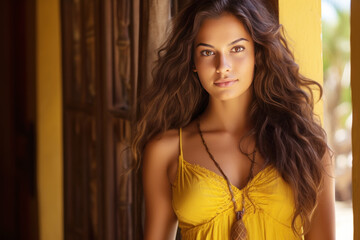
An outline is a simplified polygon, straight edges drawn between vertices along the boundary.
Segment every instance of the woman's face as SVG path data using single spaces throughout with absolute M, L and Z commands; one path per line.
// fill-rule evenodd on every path
M 221 100 L 233 99 L 242 95 L 246 92 L 250 90 L 250 86 L 253 80 L 254 69 L 255 61 L 254 44 L 251 37 L 240 20 L 230 14 L 226 13 L 217 18 L 213 18 L 205 19 L 202 24 L 195 40 L 194 49 L 194 56 L 195 70 L 199 77 L 201 84 L 211 97 Z

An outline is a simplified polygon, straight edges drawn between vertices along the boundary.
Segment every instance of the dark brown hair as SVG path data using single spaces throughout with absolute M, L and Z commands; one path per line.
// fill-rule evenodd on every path
M 132 144 L 132 150 L 139 168 L 143 149 L 148 141 L 156 135 L 164 132 L 169 129 L 177 129 L 185 126 L 206 108 L 208 101 L 208 94 L 202 87 L 193 71 L 193 43 L 203 20 L 207 18 L 215 18 L 226 12 L 234 15 L 242 22 L 254 41 L 255 49 L 255 66 L 254 79 L 252 84 L 254 96 L 250 107 L 251 111 L 250 120 L 255 124 L 250 134 L 255 137 L 257 149 L 265 159 L 266 163 L 274 165 L 283 178 L 293 189 L 295 204 L 295 210 L 292 227 L 296 234 L 301 234 L 295 225 L 295 219 L 299 216 L 304 229 L 304 235 L 309 229 L 312 215 L 317 204 L 317 197 L 323 181 L 323 175 L 322 158 L 328 150 L 325 133 L 315 118 L 313 111 L 314 102 L 312 88 L 316 87 L 322 96 L 322 88 L 318 83 L 302 76 L 285 39 L 283 28 L 269 12 L 260 0 L 197 0 L 180 12 L 175 20 L 172 32 L 158 53 L 158 60 L 153 73 L 153 83 L 145 93 L 140 103 L 140 110 Z

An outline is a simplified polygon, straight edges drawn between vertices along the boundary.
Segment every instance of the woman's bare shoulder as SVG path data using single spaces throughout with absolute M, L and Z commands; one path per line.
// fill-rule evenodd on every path
M 170 164 L 171 160 L 176 159 L 179 153 L 179 129 L 172 129 L 157 135 L 150 139 L 145 146 L 144 153 L 144 165 L 148 160 L 152 164 L 157 164 L 166 165 Z
M 177 226 L 177 218 L 172 206 L 172 200 L 171 183 L 168 174 L 169 165 L 174 157 L 177 153 L 177 149 L 178 135 L 176 130 L 170 130 L 154 137 L 146 144 L 143 157 L 143 170 L 142 175 L 145 205 L 146 212 L 145 215 L 145 233 L 146 239 L 175 239 L 175 237 Z

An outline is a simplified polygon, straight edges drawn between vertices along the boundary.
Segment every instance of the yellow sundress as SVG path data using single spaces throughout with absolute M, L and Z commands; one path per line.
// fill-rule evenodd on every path
M 172 206 L 179 222 L 179 226 L 181 230 L 181 236 L 183 240 L 225 240 L 230 239 L 230 233 L 231 227 L 235 219 L 234 207 L 232 202 L 226 180 L 221 176 L 199 165 L 192 164 L 184 160 L 182 149 L 182 129 L 179 130 L 180 144 L 179 167 L 178 167 L 176 180 L 172 188 Z M 248 234 L 248 240 L 281 240 L 304 239 L 296 236 L 293 232 L 291 225 L 294 212 L 294 200 L 292 190 L 273 166 L 269 165 L 256 175 L 242 190 L 232 185 L 232 188 L 239 208 L 241 207 L 242 191 L 248 192 L 245 196 L 245 214 L 243 218 Z M 296 220 L 296 227 L 302 232 L 302 228 L 299 217 Z

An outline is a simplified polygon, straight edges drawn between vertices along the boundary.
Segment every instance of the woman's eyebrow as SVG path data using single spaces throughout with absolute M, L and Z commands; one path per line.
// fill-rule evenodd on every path
M 200 46 L 210 47 L 211 48 L 216 48 L 213 46 L 208 44 L 202 43 L 200 43 L 196 45 L 196 48 Z
M 248 40 L 244 38 L 240 38 L 228 44 L 228 46 L 233 45 L 241 41 L 248 41 Z M 211 48 L 215 48 L 215 47 L 209 44 L 204 43 L 200 43 L 196 45 L 196 48 L 200 46 L 210 47 Z
M 248 41 L 248 40 L 244 38 L 240 38 L 234 41 L 227 45 L 229 45 L 229 46 L 237 43 L 241 41 Z

